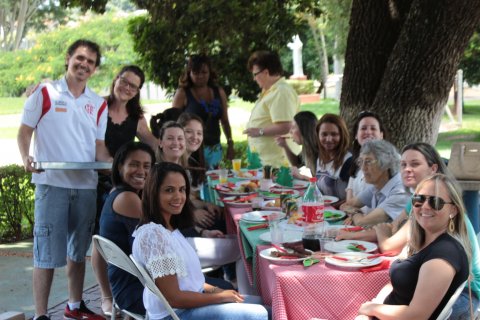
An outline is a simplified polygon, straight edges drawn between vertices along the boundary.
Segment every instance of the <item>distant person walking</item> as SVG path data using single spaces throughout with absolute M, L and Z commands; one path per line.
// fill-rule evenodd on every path
M 41 172 L 32 167 L 34 161 L 87 162 L 112 160 L 104 144 L 104 136 L 107 123 L 107 102 L 87 87 L 87 81 L 100 63 L 101 54 L 98 44 L 87 40 L 77 40 L 67 50 L 65 76 L 59 80 L 39 85 L 28 99 L 25 104 L 17 139 L 25 170 L 33 173 L 32 180 L 36 185 L 35 196 L 34 257 L 33 284 L 36 320 L 49 320 L 47 313 L 48 301 L 55 268 L 67 265 L 67 272 L 69 296 L 64 315 L 65 319 L 104 319 L 87 308 L 82 298 L 85 269 L 85 256 L 90 244 L 95 220 L 96 202 L 97 173 L 93 170 L 49 170 Z M 33 131 L 35 135 L 33 157 L 29 153 Z

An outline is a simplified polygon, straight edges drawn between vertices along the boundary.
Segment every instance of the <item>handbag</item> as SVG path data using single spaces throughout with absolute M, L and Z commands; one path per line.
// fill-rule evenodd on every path
M 455 142 L 452 147 L 450 159 L 448 163 L 448 168 L 457 179 L 462 180 L 480 180 L 480 142 Z

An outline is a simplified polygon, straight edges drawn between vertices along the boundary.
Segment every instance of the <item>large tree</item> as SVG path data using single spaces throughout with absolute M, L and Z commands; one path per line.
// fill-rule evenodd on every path
M 468 41 L 480 22 L 480 1 L 462 0 L 354 0 L 352 6 L 349 35 L 347 40 L 346 61 L 342 88 L 341 105 L 341 113 L 350 124 L 360 111 L 367 110 L 377 112 L 382 118 L 391 134 L 389 139 L 399 147 L 414 141 L 436 142 L 441 118 L 458 65 Z
M 10 51 L 18 49 L 24 36 L 25 31 L 28 20 L 31 18 L 37 7 L 40 3 L 40 0 L 0 0 L 0 50 L 5 51 Z

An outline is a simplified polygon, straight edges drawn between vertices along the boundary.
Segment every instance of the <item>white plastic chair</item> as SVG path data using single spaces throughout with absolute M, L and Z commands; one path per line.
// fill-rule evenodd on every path
M 140 280 L 145 287 L 146 287 L 161 300 L 164 304 L 171 317 L 175 320 L 180 320 L 170 305 L 156 285 L 153 279 L 150 275 L 142 265 L 136 261 L 132 254 L 131 256 L 130 254 L 130 259 L 134 264 L 139 272 L 141 276 Z
M 452 307 L 465 287 L 467 281 L 465 281 L 458 287 L 445 306 L 442 311 L 439 315 L 436 320 L 445 320 L 449 318 L 452 312 Z
M 107 262 L 137 277 L 142 284 L 154 293 L 155 293 L 165 306 L 173 319 L 180 320 L 158 288 L 154 291 L 152 290 L 151 285 L 148 281 L 148 278 L 155 288 L 157 287 L 144 268 L 140 264 L 141 270 L 137 266 L 138 264 L 133 261 L 113 242 L 99 235 L 93 235 L 93 241 L 98 251 Z M 148 316 L 139 315 L 126 310 L 120 310 L 124 313 L 135 319 L 140 320 L 148 319 Z M 112 310 L 112 316 L 111 320 L 115 319 L 116 310 Z M 115 301 L 113 301 L 113 305 L 115 306 Z

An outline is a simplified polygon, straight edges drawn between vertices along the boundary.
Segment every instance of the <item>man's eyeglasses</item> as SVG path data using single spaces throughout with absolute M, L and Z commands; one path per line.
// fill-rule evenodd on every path
M 138 92 L 139 88 L 138 86 L 131 83 L 124 78 L 123 77 L 119 77 L 119 84 L 124 87 L 129 88 L 134 92 Z
M 417 208 L 420 207 L 427 201 L 430 207 L 435 210 L 441 210 L 444 206 L 446 204 L 455 204 L 452 202 L 447 202 L 441 198 L 436 196 L 430 196 L 424 195 L 416 194 L 412 196 L 412 205 Z
M 262 69 L 256 72 L 252 72 L 253 78 L 254 78 L 259 74 L 265 70 L 266 69 Z
M 356 164 L 360 169 L 363 166 L 370 167 L 378 162 L 378 160 L 374 159 L 360 159 L 360 158 L 356 160 Z

